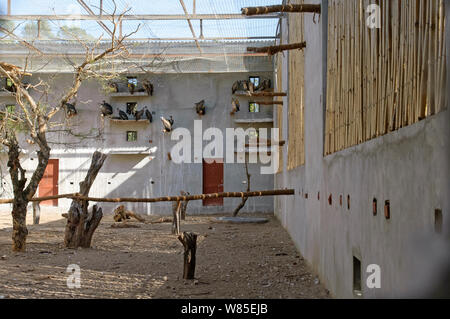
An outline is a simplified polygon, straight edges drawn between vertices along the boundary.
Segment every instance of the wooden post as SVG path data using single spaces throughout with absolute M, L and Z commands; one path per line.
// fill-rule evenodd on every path
M 243 195 L 241 203 L 238 206 L 234 211 L 233 213 L 233 217 L 236 217 L 241 209 L 244 207 L 248 199 L 248 197 L 244 197 Z M 248 164 L 246 160 L 245 163 L 245 169 L 247 180 L 247 192 L 250 192 L 250 187 L 251 187 L 250 183 L 251 179 L 251 176 L 248 171 Z
M 32 202 L 33 212 L 33 225 L 38 225 L 40 220 L 40 202 L 39 202 L 35 201 L 37 202 Z
M 181 220 L 185 220 L 186 216 L 187 206 L 188 206 L 189 200 L 183 200 L 181 207 L 181 212 L 180 216 Z M 186 196 L 191 195 L 189 194 L 191 193 L 182 191 L 179 193 L 183 196 Z
M 299 13 L 321 13 L 321 5 L 309 4 L 289 4 L 285 5 L 275 5 L 271 6 L 251 7 L 246 7 L 241 9 L 242 14 L 249 16 L 254 15 L 261 15 L 265 14 L 282 12 Z
M 175 205 L 173 205 L 173 217 L 172 230 L 172 234 L 180 235 L 180 215 L 182 203 L 181 201 L 177 201 Z
M 7 14 L 10 15 L 11 15 L 11 0 L 8 0 L 7 3 Z
M 185 232 L 178 236 L 179 241 L 183 244 L 184 248 L 184 258 L 183 279 L 191 280 L 195 279 L 196 254 L 197 242 L 197 234 Z
M 266 53 L 269 55 L 273 55 L 280 52 L 288 50 L 294 50 L 296 49 L 301 50 L 305 48 L 306 48 L 306 42 L 300 42 L 302 43 L 298 43 L 290 44 L 273 46 L 261 47 L 248 47 L 247 50 L 249 52 L 262 53 Z

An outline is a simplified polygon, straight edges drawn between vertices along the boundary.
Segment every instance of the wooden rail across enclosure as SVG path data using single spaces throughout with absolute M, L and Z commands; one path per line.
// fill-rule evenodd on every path
M 66 194 L 51 196 L 30 199 L 31 202 L 39 202 L 47 200 L 66 198 L 71 199 L 77 199 L 82 201 L 105 202 L 117 203 L 124 202 L 149 203 L 160 202 L 171 202 L 201 200 L 215 198 L 231 198 L 254 197 L 279 196 L 284 195 L 295 195 L 295 189 L 285 189 L 283 190 L 270 190 L 262 191 L 240 192 L 228 192 L 208 194 L 181 196 L 169 196 L 153 198 L 98 198 L 83 196 L 78 193 Z M 0 204 L 8 204 L 13 203 L 13 199 L 0 199 Z

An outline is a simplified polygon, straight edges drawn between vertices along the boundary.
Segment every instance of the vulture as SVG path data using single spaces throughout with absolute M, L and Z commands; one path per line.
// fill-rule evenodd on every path
M 113 114 L 113 110 L 112 106 L 105 101 L 103 99 L 103 101 L 100 105 L 101 112 L 102 117 L 109 116 Z
M 117 83 L 113 82 L 111 82 L 108 84 L 110 88 L 112 93 L 117 93 L 119 92 L 119 88 Z
M 206 111 L 206 106 L 204 105 L 205 101 L 203 100 L 197 103 L 195 103 L 196 113 L 201 116 L 204 115 L 205 115 Z
M 153 92 L 154 88 L 150 81 L 146 80 L 143 82 L 143 86 L 148 95 L 151 96 L 153 95 Z
M 77 111 L 74 104 L 66 103 L 65 102 L 65 107 L 66 113 L 68 118 L 70 118 L 76 115 L 77 115 Z
M 248 91 L 249 90 L 249 86 L 248 81 L 245 80 L 241 82 L 242 86 L 244 91 Z
M 143 108 L 145 109 L 145 115 L 147 119 L 148 119 L 151 124 L 153 119 L 151 112 L 146 108 L 148 107 Z
M 132 94 L 133 96 L 136 87 L 134 83 L 128 83 L 128 89 L 131 95 Z
M 144 108 L 139 111 L 135 112 L 135 115 L 134 113 L 136 121 L 139 121 L 143 116 L 145 112 L 145 108 Z
M 240 81 L 236 81 L 236 83 L 235 81 L 232 87 L 232 94 L 234 94 L 239 90 L 240 86 Z
M 271 88 L 271 80 L 269 79 L 265 79 L 267 80 L 263 80 L 260 85 L 259 85 L 257 90 L 260 91 L 265 91 Z
M 240 110 L 240 105 L 239 100 L 233 98 L 232 101 L 232 112 L 229 114 L 233 115 L 237 112 L 241 111 Z
M 126 113 L 118 108 L 116 109 L 119 111 L 119 115 L 122 120 L 127 120 L 129 119 Z
M 160 118 L 162 122 L 164 127 L 163 132 L 168 133 L 172 131 L 172 128 L 174 121 L 171 115 L 169 119 L 170 120 L 168 120 L 163 117 Z
M 253 82 L 250 81 L 248 84 L 248 90 L 251 94 L 252 93 L 255 91 L 255 87 Z

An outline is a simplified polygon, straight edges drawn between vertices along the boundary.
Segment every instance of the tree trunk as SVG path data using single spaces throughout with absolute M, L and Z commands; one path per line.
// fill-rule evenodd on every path
M 26 240 L 28 233 L 27 229 L 26 224 L 27 204 L 28 202 L 22 198 L 17 199 L 15 198 L 14 200 L 12 213 L 13 221 L 13 229 L 12 238 L 13 242 L 12 245 L 12 250 L 18 252 L 24 252 L 26 249 Z
M 180 231 L 180 222 L 181 216 L 180 218 L 182 202 L 181 201 L 177 201 L 173 206 L 173 217 L 172 230 L 172 234 L 179 235 Z
M 178 236 L 179 241 L 183 244 L 184 248 L 184 260 L 183 279 L 191 280 L 195 279 L 196 254 L 197 242 L 197 234 L 184 232 L 184 233 Z
M 236 217 L 240 211 L 245 205 L 248 199 L 248 197 L 242 197 L 242 201 L 234 211 L 233 213 L 233 217 Z M 251 176 L 248 171 L 248 164 L 249 163 L 245 162 L 245 166 L 247 181 L 247 192 L 250 192 L 250 180 Z
M 65 234 L 64 245 L 69 248 L 76 248 L 80 247 L 87 248 L 91 246 L 92 237 L 102 218 L 102 209 L 94 205 L 90 215 L 88 211 L 88 201 L 82 200 L 74 199 L 68 213 Z M 92 158 L 91 165 L 84 181 L 80 183 L 80 194 L 83 196 L 88 196 L 91 187 L 107 156 L 99 152 L 95 152 Z

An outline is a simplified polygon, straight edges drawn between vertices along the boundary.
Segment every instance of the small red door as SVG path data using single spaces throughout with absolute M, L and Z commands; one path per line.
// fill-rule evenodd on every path
M 215 161 L 210 164 L 211 160 L 207 162 L 203 160 L 203 194 L 219 193 L 224 191 L 223 183 L 224 178 L 223 165 L 223 159 L 215 159 Z M 203 206 L 223 206 L 223 198 L 215 198 L 203 200 Z
M 59 169 L 59 159 L 50 159 L 44 173 L 44 175 L 39 185 L 39 197 L 58 195 L 58 191 Z M 58 206 L 58 199 L 49 200 L 41 202 L 41 205 L 54 206 Z

